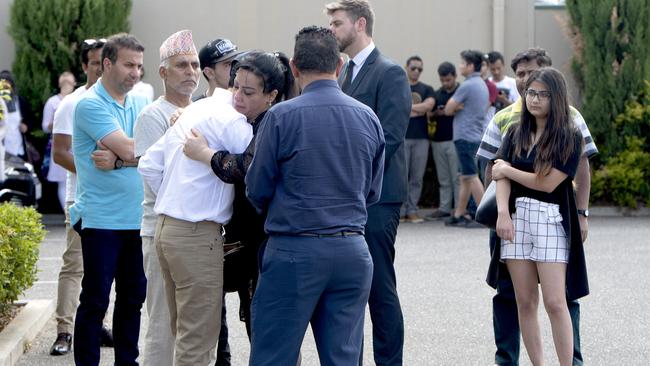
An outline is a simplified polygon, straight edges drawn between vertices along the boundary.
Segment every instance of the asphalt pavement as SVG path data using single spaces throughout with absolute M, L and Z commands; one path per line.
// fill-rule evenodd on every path
M 441 220 L 417 224 L 403 223 L 398 230 L 396 267 L 399 291 L 405 322 L 404 365 L 493 365 L 494 343 L 491 310 L 493 291 L 484 282 L 489 259 L 488 230 L 445 227 Z M 650 365 L 650 317 L 648 313 L 650 301 L 650 217 L 591 217 L 590 222 L 590 235 L 585 245 L 591 294 L 581 300 L 581 339 L 586 365 Z M 23 295 L 25 299 L 55 299 L 57 277 L 65 244 L 62 217 L 49 215 L 45 220 L 49 232 L 41 247 L 38 282 Z M 17 365 L 74 365 L 72 356 L 48 356 L 49 348 L 55 337 L 55 322 L 52 318 Z M 243 323 L 237 318 L 238 300 L 234 293 L 227 296 L 228 318 L 233 365 L 247 365 L 249 346 Z M 540 303 L 540 314 L 547 365 L 556 365 L 549 323 Z M 303 366 L 318 365 L 318 358 L 312 335 L 308 330 L 302 348 Z M 366 346 L 364 352 L 365 365 L 371 365 L 371 327 L 368 314 L 365 328 Z M 101 365 L 113 365 L 112 349 L 103 349 Z M 522 345 L 521 365 L 530 365 Z M 147 322 L 143 307 L 142 325 Z

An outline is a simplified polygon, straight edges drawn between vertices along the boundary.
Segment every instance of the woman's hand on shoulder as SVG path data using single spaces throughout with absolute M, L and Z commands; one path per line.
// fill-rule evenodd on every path
M 191 136 L 188 136 L 185 142 L 183 149 L 184 154 L 189 158 L 193 160 L 201 161 L 209 165 L 213 155 L 216 152 L 209 148 L 206 138 L 200 132 L 195 129 L 191 129 Z
M 170 126 L 173 126 L 176 122 L 179 117 L 183 114 L 184 110 L 184 108 L 179 108 L 175 110 L 170 117 Z

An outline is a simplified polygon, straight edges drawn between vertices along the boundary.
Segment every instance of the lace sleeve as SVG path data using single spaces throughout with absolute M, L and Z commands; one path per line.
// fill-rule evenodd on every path
M 216 152 L 211 159 L 211 167 L 216 176 L 226 183 L 232 184 L 244 182 L 244 178 L 253 158 L 255 146 L 255 136 L 254 136 L 245 151 L 241 154 L 232 154 L 225 150 Z

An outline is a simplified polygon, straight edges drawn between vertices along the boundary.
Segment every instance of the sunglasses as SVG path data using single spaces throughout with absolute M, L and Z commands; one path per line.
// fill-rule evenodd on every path
M 104 44 L 108 41 L 106 40 L 108 39 L 102 38 L 98 39 L 87 39 L 83 41 L 84 44 L 88 46 L 93 46 L 94 44 L 99 42 L 100 43 Z
M 412 71 L 416 71 L 421 72 L 423 71 L 423 68 L 419 67 L 410 67 L 411 72 Z

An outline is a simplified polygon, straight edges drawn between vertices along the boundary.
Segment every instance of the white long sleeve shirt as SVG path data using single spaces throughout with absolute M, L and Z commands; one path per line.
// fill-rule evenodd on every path
M 148 149 L 139 161 L 138 170 L 157 197 L 153 212 L 189 222 L 210 221 L 222 224 L 228 223 L 232 215 L 232 204 L 234 196 L 234 186 L 223 182 L 214 174 L 210 166 L 186 157 L 182 150 L 186 137 L 191 135 L 192 127 L 204 135 L 210 148 L 217 150 L 228 150 L 231 154 L 243 153 L 253 136 L 252 129 L 246 118 L 232 107 L 232 93 L 222 89 L 217 89 L 212 97 L 202 99 L 188 106 L 173 127 L 167 130 L 164 136 Z

